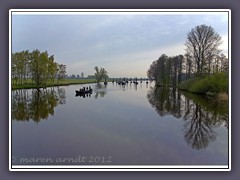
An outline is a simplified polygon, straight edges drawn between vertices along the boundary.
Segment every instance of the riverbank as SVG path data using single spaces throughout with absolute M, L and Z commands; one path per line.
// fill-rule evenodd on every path
M 39 88 L 51 87 L 56 86 L 64 86 L 76 84 L 81 84 L 96 83 L 96 80 L 94 79 L 65 79 L 59 82 L 51 83 L 49 83 L 45 85 L 40 86 Z M 12 85 L 12 90 L 19 89 L 28 89 L 37 88 L 36 84 L 30 83 L 24 83 L 26 84 L 18 85 Z
M 206 95 L 209 96 L 213 96 L 220 100 L 221 101 L 227 101 L 228 99 L 228 75 L 225 73 L 217 73 L 210 76 L 198 78 L 196 78 L 184 81 L 182 83 L 178 85 L 178 89 L 186 91 L 193 93 Z

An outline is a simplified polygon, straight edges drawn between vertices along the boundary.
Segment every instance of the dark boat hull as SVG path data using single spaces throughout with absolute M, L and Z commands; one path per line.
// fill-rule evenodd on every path
M 75 90 L 77 91 L 75 91 L 77 96 L 79 93 L 79 95 L 82 94 L 91 94 L 92 92 L 92 90 L 82 91 Z

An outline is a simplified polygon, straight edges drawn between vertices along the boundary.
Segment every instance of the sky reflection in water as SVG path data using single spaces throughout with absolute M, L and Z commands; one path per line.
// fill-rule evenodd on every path
M 124 87 L 110 83 L 106 86 L 102 85 L 101 87 L 94 84 L 89 84 L 93 89 L 91 96 L 80 97 L 75 95 L 75 90 L 87 85 L 75 85 L 63 87 L 48 88 L 39 92 L 35 90 L 18 90 L 12 92 L 12 150 L 14 158 L 13 164 L 71 164 L 77 163 L 67 161 L 63 162 L 23 162 L 21 158 L 51 158 L 55 160 L 59 158 L 94 157 L 98 157 L 112 158 L 107 162 L 77 162 L 78 165 L 88 164 L 111 165 L 224 165 L 228 164 L 228 106 L 203 97 L 177 91 L 167 88 L 155 88 L 153 84 L 147 84 L 144 82 L 136 87 L 133 84 L 129 84 Z

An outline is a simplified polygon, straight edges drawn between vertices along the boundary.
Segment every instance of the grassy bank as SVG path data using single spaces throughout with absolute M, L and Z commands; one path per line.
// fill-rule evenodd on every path
M 228 75 L 225 73 L 218 73 L 202 78 L 197 78 L 184 81 L 180 84 L 178 86 L 179 89 L 194 93 L 200 94 L 204 94 L 213 96 L 217 96 L 221 99 L 226 99 L 227 96 L 228 98 Z
M 40 88 L 46 87 L 59 86 L 63 86 L 75 84 L 81 84 L 94 83 L 97 81 L 94 79 L 65 79 L 61 81 L 57 83 L 58 82 L 52 83 L 47 83 L 46 86 L 41 86 Z M 33 83 L 28 81 L 28 82 L 25 83 L 21 85 L 12 85 L 12 89 L 26 89 L 37 88 L 36 84 Z

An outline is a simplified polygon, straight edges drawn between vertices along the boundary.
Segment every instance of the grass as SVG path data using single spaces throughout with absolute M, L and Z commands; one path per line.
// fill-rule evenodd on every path
M 226 93 L 219 93 L 217 97 L 218 100 L 221 101 L 228 101 L 228 94 Z
M 53 83 L 47 83 L 46 86 L 40 86 L 40 88 L 46 87 L 59 86 L 64 86 L 74 84 L 81 84 L 94 83 L 97 81 L 94 79 L 65 79 L 61 81 L 60 80 L 57 84 L 57 82 Z M 36 84 L 35 84 L 32 82 L 28 80 L 23 84 L 16 85 L 12 85 L 12 89 L 26 89 L 37 88 Z
M 197 78 L 185 81 L 178 85 L 178 87 L 179 89 L 188 91 L 193 93 L 202 94 L 208 94 L 212 96 L 220 93 L 224 93 L 227 94 L 228 92 L 228 75 L 225 73 L 217 73 L 210 76 L 199 78 Z

